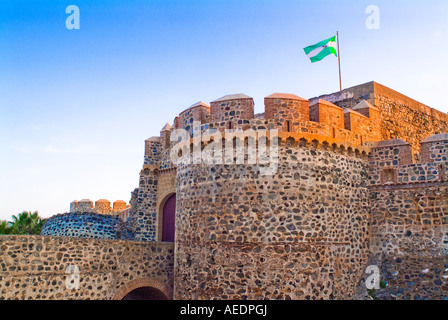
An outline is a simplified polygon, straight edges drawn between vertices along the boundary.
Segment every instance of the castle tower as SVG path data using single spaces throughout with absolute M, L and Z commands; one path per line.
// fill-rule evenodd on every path
M 168 122 L 162 129 L 160 132 L 160 141 L 161 145 L 164 150 L 169 149 L 170 149 L 171 141 L 170 143 L 171 130 L 171 126 Z

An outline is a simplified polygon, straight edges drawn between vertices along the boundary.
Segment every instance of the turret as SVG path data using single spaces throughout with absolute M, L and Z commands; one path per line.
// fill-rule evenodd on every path
M 170 124 L 168 122 L 162 129 L 160 132 L 160 143 L 163 149 L 165 149 L 165 150 L 170 148 L 170 144 L 171 128 L 172 128 Z

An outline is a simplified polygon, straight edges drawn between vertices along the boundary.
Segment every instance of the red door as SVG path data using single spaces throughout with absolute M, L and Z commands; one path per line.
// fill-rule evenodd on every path
M 166 202 L 163 209 L 163 216 L 162 237 L 162 241 L 165 242 L 174 242 L 175 228 L 175 222 L 176 200 L 176 195 L 175 194 L 171 196 L 170 196 L 168 200 Z

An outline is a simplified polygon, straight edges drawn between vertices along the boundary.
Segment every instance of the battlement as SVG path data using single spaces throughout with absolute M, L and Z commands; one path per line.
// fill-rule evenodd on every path
M 370 171 L 369 174 L 369 182 L 370 186 L 397 186 L 409 184 L 424 183 L 443 183 L 447 182 L 448 172 L 448 134 L 440 134 L 429 137 L 421 142 L 421 148 L 420 161 L 416 162 L 412 145 L 403 140 L 399 139 L 370 143 L 371 151 L 369 158 Z
M 111 207 L 111 201 L 104 199 L 98 199 L 95 203 L 88 199 L 84 199 L 79 201 L 76 200 L 70 203 L 70 213 L 78 212 L 85 213 L 94 213 L 106 215 L 116 215 L 120 216 L 120 214 L 129 210 L 130 206 L 124 201 L 118 200 L 113 203 L 113 207 Z
M 448 130 L 448 115 L 437 111 L 384 86 L 373 82 L 347 89 L 340 92 L 307 100 L 295 94 L 283 93 L 274 93 L 264 98 L 264 113 L 254 114 L 254 98 L 244 94 L 226 95 L 208 104 L 200 101 L 192 105 L 175 117 L 172 126 L 168 123 L 161 129 L 159 137 L 153 137 L 145 141 L 145 157 L 143 169 L 164 171 L 174 169 L 170 156 L 173 146 L 187 152 L 193 150 L 202 150 L 221 137 L 223 148 L 226 144 L 225 136 L 213 133 L 225 133 L 231 135 L 236 132 L 243 132 L 245 136 L 260 131 L 278 130 L 279 145 L 285 143 L 316 148 L 322 148 L 344 153 L 358 155 L 362 157 L 370 154 L 370 148 L 375 146 L 373 157 L 378 156 L 375 152 L 385 147 L 393 147 L 400 151 L 400 159 L 388 159 L 378 163 L 378 167 L 388 162 L 388 166 L 407 165 L 414 165 L 415 159 L 421 163 L 443 162 L 444 156 L 440 148 L 443 141 L 423 140 L 428 137 Z M 184 129 L 191 140 L 179 139 L 171 140 L 173 129 Z M 402 140 L 392 146 L 387 144 L 394 140 Z M 177 143 L 181 140 L 185 143 L 181 146 Z M 268 136 L 267 146 L 271 143 Z M 429 174 L 425 179 L 432 178 Z
M 193 138 L 193 123 L 200 123 L 202 132 L 208 129 L 219 129 L 222 133 L 226 130 L 275 129 L 285 132 L 298 133 L 306 133 L 313 132 L 318 135 L 349 142 L 355 145 L 361 145 L 367 141 L 377 141 L 380 134 L 377 124 L 377 117 L 378 109 L 363 101 L 357 107 L 363 114 L 353 111 L 346 115 L 343 109 L 325 100 L 309 101 L 293 94 L 274 93 L 265 98 L 265 113 L 254 115 L 254 99 L 244 94 L 228 95 L 211 102 L 210 106 L 202 102 L 198 102 L 181 113 L 174 120 L 173 129 L 186 129 Z M 158 147 L 162 149 L 168 149 L 173 146 L 167 143 L 171 126 L 167 125 L 162 129 L 160 138 L 147 139 L 145 155 L 149 156 Z M 375 119 L 372 124 L 370 118 Z

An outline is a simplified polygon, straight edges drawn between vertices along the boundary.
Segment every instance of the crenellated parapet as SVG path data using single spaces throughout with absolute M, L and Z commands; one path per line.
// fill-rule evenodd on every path
M 85 213 L 94 213 L 106 215 L 119 215 L 123 212 L 129 210 L 130 206 L 124 201 L 118 200 L 113 203 L 113 207 L 111 207 L 111 202 L 106 199 L 100 199 L 94 202 L 88 199 L 84 199 L 79 201 L 76 200 L 70 203 L 70 212 L 72 213 L 76 212 Z
M 415 161 L 414 157 L 413 148 L 408 142 L 398 139 L 378 142 L 370 144 L 371 152 L 369 159 L 370 170 L 369 173 L 369 183 L 371 187 L 387 187 L 411 185 L 426 183 L 446 183 L 448 174 L 448 134 L 439 134 L 430 137 L 421 142 L 421 158 L 420 162 Z
M 210 103 L 197 102 L 174 118 L 173 125 L 167 124 L 161 129 L 160 136 L 146 139 L 144 169 L 153 170 L 168 170 L 176 167 L 171 162 L 170 153 L 174 145 L 179 144 L 173 136 L 173 130 L 183 129 L 193 141 L 187 142 L 183 138 L 183 143 L 190 143 L 192 150 L 199 140 L 202 149 L 211 141 L 216 142 L 216 131 L 225 134 L 244 131 L 249 136 L 251 131 L 278 130 L 280 141 L 290 138 L 297 141 L 303 140 L 318 146 L 342 146 L 341 150 L 358 150 L 359 154 L 370 152 L 363 146 L 370 141 L 378 141 L 381 135 L 380 131 L 379 110 L 366 101 L 361 101 L 351 109 L 344 109 L 328 101 L 320 99 L 310 101 L 293 94 L 275 93 L 264 98 L 265 112 L 254 116 L 254 99 L 244 94 L 227 95 Z

